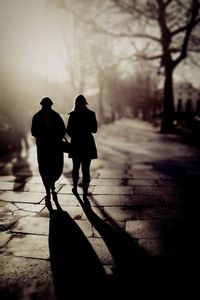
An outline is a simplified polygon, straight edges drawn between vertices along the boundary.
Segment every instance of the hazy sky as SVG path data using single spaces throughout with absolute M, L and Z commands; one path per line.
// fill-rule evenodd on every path
M 0 0 L 0 62 L 4 64 L 5 67 L 18 68 L 28 70 L 29 68 L 35 72 L 41 74 L 46 77 L 51 81 L 61 81 L 66 79 L 68 75 L 66 70 L 65 61 L 68 50 L 64 44 L 61 28 L 63 15 L 56 11 L 54 6 L 50 4 L 51 0 Z M 179 79 L 179 80 L 183 78 L 191 80 L 195 86 L 199 86 L 199 68 L 190 67 L 178 68 L 175 74 L 175 78 Z M 123 50 L 123 43 L 120 43 L 121 51 Z M 125 51 L 127 50 L 127 43 L 124 43 Z
M 0 0 L 0 18 L 1 26 L 0 31 L 1 51 L 0 55 L 2 60 L 9 65 L 17 65 L 21 67 L 30 68 L 35 72 L 43 75 L 48 74 L 48 78 L 51 80 L 61 80 L 65 79 L 66 75 L 64 64 L 64 46 L 60 31 L 60 25 L 53 10 L 51 5 L 47 5 L 47 0 Z

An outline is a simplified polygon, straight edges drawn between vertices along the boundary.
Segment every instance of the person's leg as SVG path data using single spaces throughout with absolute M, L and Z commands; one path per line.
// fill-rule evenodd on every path
M 89 159 L 85 160 L 83 160 L 82 163 L 82 168 L 83 182 L 82 180 L 83 184 L 83 197 L 86 198 L 87 198 L 88 191 L 90 180 L 90 166 L 91 160 Z
M 45 184 L 46 196 L 50 201 L 50 186 L 46 185 Z
M 46 206 L 49 211 L 52 211 L 52 208 L 50 198 L 51 200 L 50 186 L 46 181 L 44 184 L 46 192 L 45 200 L 45 204 Z
M 77 188 L 78 184 L 79 176 L 80 160 L 75 158 L 72 159 L 73 163 L 72 175 L 73 185 L 73 192 L 77 192 Z
M 50 188 L 53 194 L 55 191 L 55 183 L 53 181 L 50 186 Z
M 42 177 L 43 184 L 45 188 L 46 194 L 46 199 L 47 197 L 50 201 L 50 183 L 48 179 L 42 174 L 41 175 L 41 179 Z

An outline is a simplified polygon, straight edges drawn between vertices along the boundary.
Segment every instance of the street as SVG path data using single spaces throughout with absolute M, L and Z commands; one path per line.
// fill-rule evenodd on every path
M 199 223 L 198 216 L 198 209 L 200 169 L 200 149 L 186 144 L 180 136 L 162 134 L 149 123 L 128 119 L 123 119 L 111 124 L 101 126 L 95 136 L 98 152 L 98 159 L 92 161 L 89 199 L 91 207 L 84 206 L 81 199 L 82 193 L 81 184 L 79 188 L 79 199 L 72 194 L 71 169 L 72 165 L 66 154 L 63 174 L 56 185 L 59 207 L 52 201 L 53 211 L 51 215 L 45 205 L 45 190 L 38 172 L 36 150 L 33 137 L 28 138 L 30 147 L 27 154 L 23 144 L 21 153 L 16 154 L 0 162 L 0 291 L 1 299 L 65 299 L 70 292 L 75 293 L 72 299 L 80 297 L 101 297 L 122 295 L 125 299 L 131 294 L 142 298 L 150 295 L 160 299 L 174 297 L 179 300 L 187 293 L 191 296 L 196 286 L 194 266 L 197 266 L 198 249 L 196 244 Z

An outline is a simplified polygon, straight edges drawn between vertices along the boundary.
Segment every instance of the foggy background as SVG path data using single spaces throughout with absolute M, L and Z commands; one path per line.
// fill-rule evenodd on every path
M 67 114 L 73 107 L 73 101 L 77 94 L 82 93 L 86 96 L 90 108 L 96 111 L 99 123 L 107 123 L 123 117 L 134 118 L 141 118 L 145 120 L 152 121 L 156 114 L 162 110 L 162 92 L 164 79 L 159 60 L 148 60 L 141 59 L 145 50 L 154 53 L 158 50 L 150 40 L 136 36 L 134 32 L 141 32 L 143 28 L 138 20 L 131 15 L 131 10 L 120 9 L 117 5 L 118 1 L 107 0 L 101 1 L 81 0 L 0 0 L 0 103 L 1 145 L 6 144 L 5 148 L 13 146 L 13 137 L 30 131 L 32 115 L 41 108 L 39 103 L 44 96 L 49 96 L 54 102 L 53 109 L 57 110 L 67 121 Z M 200 89 L 198 64 L 194 62 L 194 58 L 198 57 L 198 50 L 192 60 L 185 60 L 177 67 L 174 73 L 174 83 L 190 83 L 196 89 Z M 159 36 L 159 28 L 149 22 L 146 33 L 153 33 Z M 188 5 L 190 1 L 179 1 Z M 129 2 L 134 4 L 134 0 Z

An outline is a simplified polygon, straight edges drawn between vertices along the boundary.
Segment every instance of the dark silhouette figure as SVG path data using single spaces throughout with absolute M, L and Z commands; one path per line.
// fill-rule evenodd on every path
M 40 102 L 42 109 L 33 116 L 32 123 L 31 131 L 32 135 L 36 138 L 37 155 L 39 170 L 44 186 L 46 190 L 46 204 L 48 207 L 50 200 L 50 192 L 52 191 L 53 199 L 55 195 L 55 183 L 59 178 L 63 170 L 64 157 L 61 144 L 63 138 L 65 133 L 65 125 L 63 120 L 61 116 L 50 107 L 53 105 L 52 99 L 45 97 Z
M 21 156 L 26 157 L 28 156 L 29 148 L 28 136 L 28 132 L 30 128 L 28 120 L 28 115 L 25 111 L 23 112 L 17 107 L 13 113 L 14 113 L 13 119 L 14 129 L 14 134 L 15 138 L 13 142 L 14 143 L 13 146 L 14 150 L 16 151 L 19 158 L 19 160 Z
M 97 151 L 95 141 L 92 133 L 97 133 L 97 122 L 96 117 L 96 113 L 87 108 L 88 103 L 83 95 L 78 95 L 75 100 L 75 107 L 73 111 L 69 113 L 69 117 L 67 127 L 67 133 L 71 138 L 71 149 L 69 153 L 69 157 L 73 159 L 73 168 L 72 172 L 73 186 L 72 192 L 77 195 L 77 188 L 79 176 L 80 165 L 82 169 L 83 198 L 87 202 L 87 197 L 90 180 L 90 168 L 91 160 L 97 158 Z

